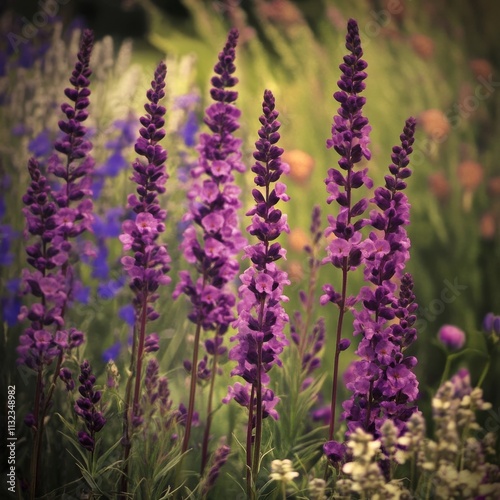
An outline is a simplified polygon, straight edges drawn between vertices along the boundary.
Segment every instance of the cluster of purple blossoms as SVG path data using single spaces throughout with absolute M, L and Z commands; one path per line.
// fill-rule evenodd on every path
M 363 54 L 357 24 L 352 18 L 348 23 L 348 32 L 346 38 L 346 47 L 351 53 L 344 57 L 344 62 L 339 66 L 342 72 L 338 85 L 341 90 L 334 93 L 334 97 L 340 104 L 332 126 L 332 138 L 327 141 L 327 147 L 333 147 L 341 157 L 338 161 L 341 170 L 330 168 L 325 183 L 329 194 L 328 203 L 335 201 L 340 207 L 337 217 L 328 214 L 329 226 L 325 232 L 326 237 L 333 233 L 335 237 L 327 247 L 328 255 L 323 262 L 331 263 L 345 273 L 358 267 L 362 262 L 361 242 L 362 236 L 360 231 L 366 222 L 359 218 L 367 208 L 368 202 L 364 197 L 354 204 L 353 190 L 363 187 L 371 188 L 373 183 L 367 176 L 367 168 L 355 171 L 354 166 L 364 158 L 368 160 L 372 156 L 368 148 L 370 126 L 361 111 L 367 99 L 358 95 L 366 88 L 364 81 L 367 76 L 365 71 L 367 64 L 362 58 Z M 346 298 L 343 293 L 337 292 L 332 285 L 325 285 L 321 303 L 334 302 L 342 310 L 346 307 L 351 307 L 357 302 L 355 297 Z
M 288 299 L 283 294 L 284 285 L 289 284 L 287 273 L 277 268 L 276 261 L 286 256 L 286 252 L 276 240 L 283 231 L 289 232 L 286 216 L 276 206 L 279 201 L 288 201 L 289 197 L 286 193 L 286 186 L 282 183 L 278 182 L 282 174 L 288 172 L 288 166 L 280 161 L 283 149 L 275 145 L 280 137 L 278 131 L 281 124 L 277 121 L 278 113 L 275 109 L 275 99 L 270 90 L 264 92 L 263 113 L 259 120 L 262 125 L 259 131 L 259 139 L 256 143 L 256 151 L 253 155 L 256 161 L 251 170 L 256 174 L 254 180 L 256 185 L 264 189 L 264 195 L 258 188 L 251 191 L 256 205 L 246 214 L 252 217 L 252 222 L 246 230 L 260 241 L 256 244 L 245 247 L 245 256 L 250 259 L 251 265 L 240 277 L 242 284 L 239 289 L 238 318 L 234 323 L 238 333 L 230 340 L 237 343 L 229 353 L 230 359 L 237 362 L 237 366 L 232 370 L 231 375 L 243 377 L 245 385 L 237 383 L 229 389 L 229 393 L 223 401 L 227 403 L 231 399 L 248 408 L 251 416 L 262 418 L 270 415 L 277 420 L 278 414 L 273 408 L 279 400 L 270 389 L 265 387 L 270 381 L 268 373 L 274 365 L 281 366 L 280 355 L 288 342 L 283 331 L 288 318 L 281 303 Z
M 157 242 L 159 235 L 165 231 L 166 211 L 161 208 L 157 195 L 165 192 L 165 184 L 168 178 L 165 167 L 168 152 L 158 143 L 166 135 L 163 128 L 166 109 L 158 103 L 164 96 L 166 66 L 162 61 L 156 69 L 151 87 L 147 92 L 148 103 L 144 106 L 147 114 L 139 118 L 142 126 L 135 148 L 136 153 L 144 157 L 146 162 L 136 159 L 133 164 L 134 173 L 131 178 L 137 185 L 137 194 L 128 195 L 128 206 L 135 214 L 135 220 L 127 219 L 122 226 L 123 232 L 119 237 L 125 252 L 133 250 L 134 256 L 124 256 L 121 261 L 130 281 L 130 287 L 135 294 L 134 303 L 137 318 L 144 317 L 144 321 L 152 321 L 160 317 L 152 305 L 158 298 L 157 290 L 159 286 L 168 284 L 171 280 L 166 274 L 170 269 L 169 264 L 171 260 L 166 247 Z
M 332 137 L 327 142 L 327 147 L 332 147 L 340 156 L 338 163 L 340 169 L 330 168 L 325 182 L 329 195 L 327 203 L 334 201 L 340 206 L 338 216 L 328 215 L 329 225 L 325 232 L 325 236 L 334 235 L 327 247 L 327 257 L 322 260 L 324 264 L 329 263 L 342 271 L 341 288 L 338 292 L 331 284 L 324 285 L 320 302 L 323 306 L 330 301 L 339 307 L 339 317 L 337 325 L 333 371 L 332 397 L 330 402 L 331 412 L 329 440 L 333 438 L 335 422 L 338 373 L 340 353 L 349 347 L 351 341 L 342 338 L 342 327 L 346 311 L 353 308 L 358 301 L 357 297 L 347 295 L 348 274 L 362 264 L 362 237 L 361 230 L 366 222 L 361 217 L 369 204 L 365 197 L 356 202 L 353 198 L 354 190 L 363 187 L 372 188 L 372 181 L 367 175 L 367 169 L 355 170 L 354 166 L 364 159 L 370 159 L 371 154 L 368 148 L 370 127 L 367 118 L 363 116 L 362 109 L 366 102 L 365 98 L 359 95 L 366 87 L 364 81 L 368 74 L 364 71 L 368 65 L 362 58 L 363 54 L 357 22 L 350 18 L 347 26 L 346 47 L 350 53 L 343 57 L 343 62 L 339 67 L 342 73 L 337 84 L 340 90 L 334 93 L 334 99 L 340 103 L 332 125 Z
M 238 210 L 241 206 L 240 197 L 241 190 L 235 183 L 234 173 L 243 172 L 245 168 L 241 160 L 241 140 L 232 135 L 239 127 L 240 112 L 234 105 L 239 93 L 231 89 L 239 82 L 235 75 L 235 50 L 238 39 L 238 31 L 234 29 L 229 32 L 226 43 L 214 67 L 215 74 L 211 80 L 211 96 L 214 102 L 206 109 L 204 121 L 211 133 L 201 133 L 197 150 L 199 155 L 198 162 L 190 171 L 192 184 L 187 194 L 190 206 L 182 221 L 187 224 L 180 247 L 186 260 L 195 270 L 194 276 L 188 271 L 181 271 L 179 281 L 173 294 L 174 299 L 184 294 L 190 299 L 191 307 L 188 317 L 196 326 L 192 361 L 184 364 L 185 368 L 191 372 L 191 385 L 183 448 L 187 449 L 192 419 L 194 414 L 196 383 L 212 378 L 212 384 L 217 372 L 217 359 L 226 352 L 222 337 L 234 320 L 235 295 L 229 286 L 237 276 L 239 265 L 236 256 L 246 244 L 239 227 Z M 205 340 L 206 353 L 214 358 L 210 365 L 207 355 L 198 362 L 198 354 L 201 330 L 214 332 L 213 338 Z M 206 461 L 213 388 L 209 396 L 207 421 L 202 456 L 202 468 Z
M 134 427 L 141 425 L 144 421 L 148 424 L 146 429 L 154 433 L 157 433 L 159 427 L 169 429 L 182 418 L 180 410 L 172 410 L 173 403 L 171 397 L 168 380 L 166 376 L 160 376 L 159 371 L 159 362 L 155 357 L 151 357 L 148 361 L 145 371 L 144 384 L 145 389 L 140 403 L 140 407 L 133 418 L 133 423 Z M 153 422 L 156 418 L 160 422 Z M 153 423 L 159 425 L 150 425 Z
M 235 68 L 234 62 L 238 31 L 232 30 L 214 68 L 215 75 L 212 79 L 211 97 L 215 102 L 206 109 L 204 121 L 212 133 L 200 133 L 198 148 L 199 162 L 190 172 L 193 182 L 188 194 L 189 208 L 182 221 L 189 224 L 184 233 L 181 245 L 186 261 L 195 267 L 197 276 L 194 281 L 189 271 L 181 271 L 179 282 L 173 294 L 175 299 L 183 293 L 191 300 L 192 309 L 188 317 L 193 323 L 198 324 L 206 331 L 215 331 L 219 335 L 224 334 L 234 319 L 233 309 L 235 304 L 234 294 L 225 286 L 237 276 L 239 266 L 236 257 L 246 243 L 239 228 L 237 212 L 241 205 L 240 198 L 241 189 L 234 183 L 234 172 L 244 172 L 244 166 L 241 160 L 241 140 L 234 137 L 233 133 L 239 128 L 240 111 L 234 106 L 238 93 L 231 89 L 239 82 L 233 75 Z M 205 346 L 210 355 L 214 349 L 221 349 L 222 339 L 216 338 Z M 200 240 L 197 229 L 201 234 Z
M 214 454 L 213 461 L 206 478 L 203 484 L 202 491 L 202 495 L 204 499 L 206 496 L 213 487 L 214 486 L 222 468 L 226 462 L 229 456 L 230 452 L 230 447 L 224 444 L 217 448 Z
M 64 331 L 64 314 L 76 286 L 72 266 L 68 263 L 72 246 L 70 239 L 80 235 L 89 228 L 92 221 L 92 203 L 90 199 L 90 176 L 94 162 L 89 153 L 93 145 L 86 139 L 87 129 L 81 124 L 88 118 L 90 71 L 89 65 L 93 44 L 93 33 L 89 30 L 84 30 L 77 61 L 70 80 L 74 88 L 65 88 L 65 94 L 74 104 L 63 103 L 61 108 L 68 120 L 58 122 L 63 135 L 55 144 L 55 149 L 67 157 L 64 163 L 56 153 L 49 158 L 48 172 L 64 181 L 54 192 L 51 188 L 48 179 L 43 175 L 38 161 L 34 157 L 29 160 L 28 170 L 31 178 L 30 187 L 22 199 L 26 206 L 23 210 L 27 221 L 26 234 L 34 236 L 37 240 L 26 248 L 28 262 L 36 271 L 23 270 L 24 291 L 38 298 L 40 302 L 21 309 L 19 320 L 27 318 L 32 322 L 20 338 L 18 363 L 23 364 L 37 371 L 51 363 L 57 356 L 61 359 L 64 352 L 80 345 L 84 339 L 83 333 L 73 328 Z M 55 328 L 55 334 L 48 329 L 52 324 Z M 71 203 L 78 203 L 77 207 L 72 208 Z
M 89 67 L 89 63 L 93 42 L 93 33 L 89 30 L 84 30 L 81 48 L 70 81 L 74 88 L 65 88 L 65 95 L 73 104 L 66 103 L 62 104 L 61 108 L 67 120 L 60 120 L 58 125 L 63 134 L 55 143 L 54 148 L 65 157 L 65 162 L 56 153 L 48 159 L 48 171 L 64 181 L 54 196 L 56 202 L 59 208 L 59 215 L 61 219 L 61 229 L 66 238 L 77 236 L 89 228 L 92 221 L 92 202 L 89 198 L 92 194 L 91 188 L 94 159 L 89 154 L 93 144 L 86 138 L 87 130 L 83 123 L 88 117 L 88 110 L 90 92 L 89 88 L 91 71 Z M 70 203 L 79 202 L 76 208 L 70 208 Z
M 77 415 L 85 422 L 86 430 L 78 431 L 78 440 L 82 447 L 93 453 L 95 446 L 95 434 L 104 427 L 106 420 L 102 412 L 98 407 L 102 395 L 99 390 L 94 390 L 96 379 L 92 373 L 90 363 L 85 359 L 80 367 L 80 372 L 79 379 L 80 385 L 78 389 L 81 396 L 76 401 L 74 408 Z
M 402 192 L 406 187 L 405 179 L 412 175 L 408 165 L 414 139 L 415 119 L 409 118 L 400 137 L 402 146 L 394 146 L 391 158 L 393 163 L 389 167 L 390 175 L 385 176 L 385 187 L 376 188 L 372 202 L 379 208 L 370 213 L 370 224 L 374 229 L 362 246 L 365 265 L 365 279 L 373 285 L 364 287 L 359 294 L 364 308 L 355 313 L 354 335 L 363 335 L 356 352 L 362 358 L 353 364 L 347 387 L 354 395 L 343 404 L 349 434 L 359 427 L 375 436 L 380 436 L 380 428 L 385 419 L 390 418 L 400 431 L 404 430 L 405 424 L 417 408 L 414 403 L 418 395 L 418 382 L 412 370 L 417 361 L 414 356 L 404 356 L 404 350 L 415 341 L 417 332 L 413 326 L 416 320 L 415 312 L 417 308 L 413 291 L 413 281 L 411 275 L 403 274 L 405 263 L 409 257 L 410 242 L 405 227 L 409 222 L 409 205 L 406 195 Z M 396 284 L 400 279 L 399 292 Z
M 147 113 L 139 119 L 142 125 L 139 131 L 140 135 L 135 144 L 135 152 L 146 160 L 137 159 L 133 163 L 133 174 L 131 178 L 137 185 L 136 193 L 128 195 L 128 206 L 135 215 L 135 220 L 129 219 L 125 220 L 122 226 L 123 232 L 119 237 L 125 252 L 132 250 L 133 256 L 126 255 L 120 260 L 129 278 L 129 285 L 134 294 L 133 302 L 135 317 L 132 348 L 131 369 L 133 376 L 129 379 L 126 394 L 126 414 L 124 422 L 124 438 L 125 452 L 128 457 L 131 444 L 128 425 L 130 421 L 135 427 L 142 423 L 140 399 L 144 354 L 159 350 L 159 339 L 156 333 L 146 335 L 147 322 L 157 320 L 159 316 L 153 305 L 159 298 L 158 288 L 169 283 L 171 278 L 166 275 L 170 269 L 170 258 L 166 245 L 158 243 L 158 238 L 165 230 L 166 211 L 161 208 L 158 195 L 165 192 L 165 185 L 168 178 L 165 166 L 167 152 L 158 142 L 165 137 L 164 123 L 166 109 L 158 103 L 165 95 L 164 89 L 167 70 L 165 63 L 161 61 L 155 71 L 151 86 L 147 93 L 148 102 L 144 106 Z M 132 400 L 132 379 L 135 380 Z M 128 414 L 130 407 L 133 414 Z M 127 488 L 125 479 L 123 487 Z

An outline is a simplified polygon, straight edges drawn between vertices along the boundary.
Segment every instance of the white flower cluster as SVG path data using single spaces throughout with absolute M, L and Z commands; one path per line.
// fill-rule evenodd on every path
M 491 410 L 491 405 L 483 401 L 481 388 L 471 388 L 468 373 L 461 373 L 443 384 L 432 401 L 434 420 L 434 440 L 419 440 L 419 445 L 415 447 L 417 454 L 417 463 L 426 478 L 427 487 L 432 493 L 434 498 L 444 499 L 453 498 L 472 498 L 479 497 L 491 499 L 500 498 L 500 471 L 498 466 L 487 462 L 489 457 L 495 454 L 494 445 L 497 439 L 491 432 L 480 438 L 481 429 L 476 420 L 476 410 Z
M 421 413 L 415 413 L 408 422 L 406 431 L 401 435 L 392 421 L 388 420 L 381 427 L 381 437 L 377 440 L 359 428 L 352 434 L 347 444 L 351 452 L 352 460 L 343 465 L 341 478 L 336 483 L 333 498 L 340 499 L 360 498 L 383 499 L 429 498 L 446 499 L 482 498 L 492 500 L 500 498 L 500 467 L 487 461 L 495 456 L 497 436 L 490 432 L 483 432 L 476 419 L 476 411 L 489 410 L 491 405 L 483 401 L 481 388 L 471 388 L 469 374 L 463 371 L 441 386 L 432 402 L 434 421 L 434 439 L 427 439 L 425 422 Z M 397 466 L 405 464 L 405 472 L 411 476 L 412 481 L 395 479 Z
M 295 478 L 299 476 L 299 473 L 294 470 L 293 467 L 292 461 L 288 459 L 282 460 L 273 460 L 271 463 L 271 470 L 270 479 L 275 481 L 282 482 L 286 484 L 292 482 Z
M 362 498 L 369 498 L 375 500 L 402 500 L 410 497 L 409 491 L 404 488 L 402 481 L 393 479 L 387 482 L 379 460 L 385 457 L 381 450 L 386 443 L 390 456 L 397 460 L 404 460 L 404 456 L 399 451 L 400 446 L 407 443 L 406 438 L 397 438 L 397 430 L 391 421 L 387 421 L 382 428 L 384 434 L 380 440 L 374 440 L 373 436 L 359 428 L 351 435 L 347 444 L 351 451 L 353 460 L 343 465 L 342 472 L 348 476 L 337 481 L 334 498 L 341 499 L 353 499 L 353 494 L 358 495 Z
M 311 500 L 327 500 L 326 491 L 326 480 L 318 478 L 314 478 L 309 481 L 308 486 L 308 490 L 309 496 L 307 497 Z

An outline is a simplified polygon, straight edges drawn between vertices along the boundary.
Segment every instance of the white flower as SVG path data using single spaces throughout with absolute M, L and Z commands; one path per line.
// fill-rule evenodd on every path
M 271 470 L 270 479 L 286 483 L 292 482 L 295 478 L 299 476 L 298 472 L 294 471 L 292 462 L 288 458 L 283 460 L 273 460 L 271 463 Z

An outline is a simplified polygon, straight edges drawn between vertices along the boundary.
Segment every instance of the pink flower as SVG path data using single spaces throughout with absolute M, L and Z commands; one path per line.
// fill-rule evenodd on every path
M 438 338 L 443 345 L 449 349 L 454 351 L 459 350 L 465 345 L 466 340 L 466 336 L 464 332 L 456 326 L 450 325 L 443 325 L 438 332 Z
M 158 223 L 157 219 L 149 212 L 142 212 L 137 215 L 135 223 L 138 230 L 141 234 L 149 234 L 153 236 L 157 231 Z

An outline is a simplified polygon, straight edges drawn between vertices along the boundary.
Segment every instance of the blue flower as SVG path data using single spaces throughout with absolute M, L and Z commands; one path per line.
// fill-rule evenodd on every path
M 50 134 L 48 130 L 43 130 L 33 139 L 29 142 L 28 147 L 29 151 L 37 158 L 44 157 L 48 156 L 53 150 L 53 142 L 51 138 Z
M 107 262 L 108 250 L 106 246 L 101 242 L 99 242 L 97 250 L 97 254 L 94 260 L 93 264 L 92 277 L 100 279 L 107 279 L 109 276 L 109 266 Z
M 21 123 L 14 125 L 11 130 L 11 134 L 16 137 L 21 137 L 29 132 L 30 130 L 28 127 Z
M 133 144 L 136 138 L 137 132 L 137 120 L 136 116 L 132 113 L 130 113 L 127 120 L 116 120 L 112 125 L 121 133 L 114 139 L 112 139 L 106 143 L 105 148 L 115 150 L 123 149 L 129 145 Z
M 110 299 L 116 296 L 123 287 L 125 282 L 124 277 L 121 277 L 117 280 L 109 280 L 108 282 L 98 285 L 97 292 L 100 298 L 106 299 Z
M 101 175 L 109 177 L 116 177 L 120 172 L 120 171 L 128 166 L 127 162 L 123 156 L 120 151 L 114 151 L 103 166 L 99 168 L 98 173 Z
M 92 226 L 94 233 L 97 238 L 117 238 L 121 233 L 121 218 L 123 214 L 123 209 L 120 207 L 115 207 L 108 210 L 103 218 L 96 215 L 95 216 Z
M 10 250 L 11 243 L 12 239 L 17 235 L 16 231 L 14 231 L 10 225 L 0 225 L 0 265 L 3 266 L 10 265 L 13 261 L 13 256 Z
M 4 297 L 0 299 L 0 303 L 2 311 L 3 318 L 9 327 L 15 326 L 18 321 L 18 316 L 20 312 L 21 306 L 21 300 L 17 297 Z
M 2 198 L 4 197 L 0 198 L 0 221 L 5 216 L 6 210 L 6 206 L 4 198 Z
M 119 356 L 122 345 L 121 342 L 117 341 L 111 346 L 104 351 L 103 350 L 102 357 L 103 361 L 108 362 L 117 359 Z
M 75 300 L 83 304 L 88 304 L 90 300 L 90 287 L 88 286 L 83 286 L 80 282 L 79 284 L 73 292 L 73 296 Z
M 196 115 L 195 111 L 188 111 L 186 122 L 180 131 L 186 145 L 186 146 L 191 147 L 195 146 L 196 142 L 196 135 L 199 129 L 198 121 Z
M 134 326 L 135 322 L 135 310 L 133 306 L 134 305 L 129 304 L 120 308 L 118 313 L 119 317 L 125 321 L 128 325 L 133 326 Z
M 2 51 L 0 51 L 0 77 L 6 76 L 7 72 L 7 56 L 6 52 Z
M 92 183 L 92 191 L 94 200 L 98 199 L 100 197 L 102 190 L 104 186 L 104 178 L 97 174 L 93 176 Z

